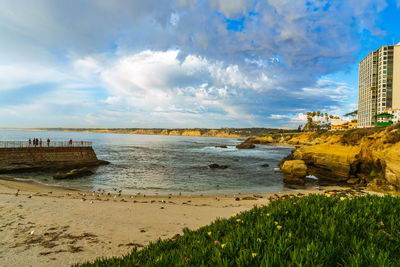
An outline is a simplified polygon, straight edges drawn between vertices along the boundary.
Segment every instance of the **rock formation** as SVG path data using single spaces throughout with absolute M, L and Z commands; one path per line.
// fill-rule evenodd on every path
M 229 167 L 226 165 L 221 165 L 214 163 L 209 165 L 208 164 L 209 168 L 216 169 L 216 168 L 219 169 L 225 169 Z
M 305 182 L 305 178 L 307 174 L 307 167 L 304 161 L 302 160 L 289 160 L 284 162 L 281 169 L 284 174 L 284 182 L 290 184 L 304 185 Z
M 255 145 L 251 143 L 247 143 L 245 142 L 243 143 L 242 143 L 238 145 L 236 145 L 236 148 L 241 149 L 251 149 L 255 148 Z
M 366 185 L 371 189 L 377 191 L 393 191 L 400 188 L 400 124 L 384 129 L 380 128 L 360 129 L 356 129 L 343 132 L 328 132 L 317 137 L 321 143 L 310 145 L 306 145 L 296 149 L 286 160 L 302 160 L 307 166 L 307 170 L 308 174 L 313 175 L 322 180 L 327 180 L 337 182 L 346 182 L 349 184 L 357 184 Z M 307 132 L 308 138 L 313 135 Z M 283 169 L 284 162 L 280 167 Z M 297 140 L 302 139 L 297 136 Z
M 72 179 L 79 178 L 90 175 L 94 174 L 94 172 L 89 169 L 90 168 L 85 167 L 78 169 L 74 169 L 66 173 L 58 173 L 52 177 L 57 180 L 66 179 Z

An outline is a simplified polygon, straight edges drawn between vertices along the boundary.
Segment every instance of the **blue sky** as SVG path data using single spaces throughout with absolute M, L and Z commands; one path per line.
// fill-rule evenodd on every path
M 318 110 L 339 116 L 357 108 L 358 62 L 370 52 L 381 46 L 400 42 L 400 0 L 295 1 L 275 0 L 213 0 L 127 1 L 83 0 L 59 1 L 45 0 L 0 1 L 0 127 L 160 127 L 164 128 L 185 127 L 296 127 L 304 122 L 306 112 Z

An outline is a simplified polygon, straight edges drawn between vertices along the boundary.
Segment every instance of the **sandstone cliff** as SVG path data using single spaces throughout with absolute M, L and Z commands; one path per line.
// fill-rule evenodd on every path
M 248 138 L 245 142 L 260 144 L 292 145 L 297 147 L 288 157 L 281 162 L 280 166 L 281 168 L 286 160 L 300 160 L 304 161 L 307 167 L 307 174 L 314 175 L 319 179 L 337 182 L 346 182 L 350 184 L 367 185 L 371 190 L 386 191 L 391 191 L 400 190 L 400 124 L 385 128 L 353 129 L 355 130 L 318 133 L 279 134 Z
M 154 128 L 148 129 L 126 128 L 104 129 L 98 129 L 66 128 L 43 128 L 41 129 L 29 129 L 32 130 L 38 130 L 74 132 L 88 132 L 103 133 L 126 134 L 134 134 L 157 135 L 187 136 L 219 137 L 239 138 L 241 137 L 258 136 L 267 134 L 271 134 L 281 132 L 292 132 L 295 130 L 287 130 L 267 128 L 231 128 L 209 129 L 205 128 L 171 129 L 166 129 Z

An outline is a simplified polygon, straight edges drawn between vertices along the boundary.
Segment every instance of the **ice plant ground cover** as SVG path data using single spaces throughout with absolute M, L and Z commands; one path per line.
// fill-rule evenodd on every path
M 202 227 L 194 231 L 184 228 L 184 235 L 174 240 L 169 239 L 152 243 L 146 248 L 140 251 L 134 248 L 130 254 L 119 258 L 99 259 L 91 263 L 85 263 L 80 266 L 267 266 L 400 266 L 400 198 L 391 196 L 380 197 L 375 195 L 362 196 L 351 198 L 342 198 L 323 195 L 311 195 L 301 198 L 296 197 L 276 200 L 272 201 L 270 205 L 261 207 L 255 207 L 249 211 L 234 215 L 228 219 L 218 219 L 210 225 Z

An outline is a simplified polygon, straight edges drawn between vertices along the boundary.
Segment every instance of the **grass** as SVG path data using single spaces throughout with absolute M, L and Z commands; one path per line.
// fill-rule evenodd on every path
M 184 235 L 175 240 L 160 240 L 139 251 L 135 249 L 129 254 L 120 258 L 101 259 L 79 266 L 400 266 L 400 198 L 389 196 L 382 197 L 369 195 L 349 199 L 319 195 L 312 195 L 302 198 L 294 197 L 272 201 L 269 206 L 257 207 L 227 219 L 219 219 L 210 225 L 194 231 L 184 229 Z

